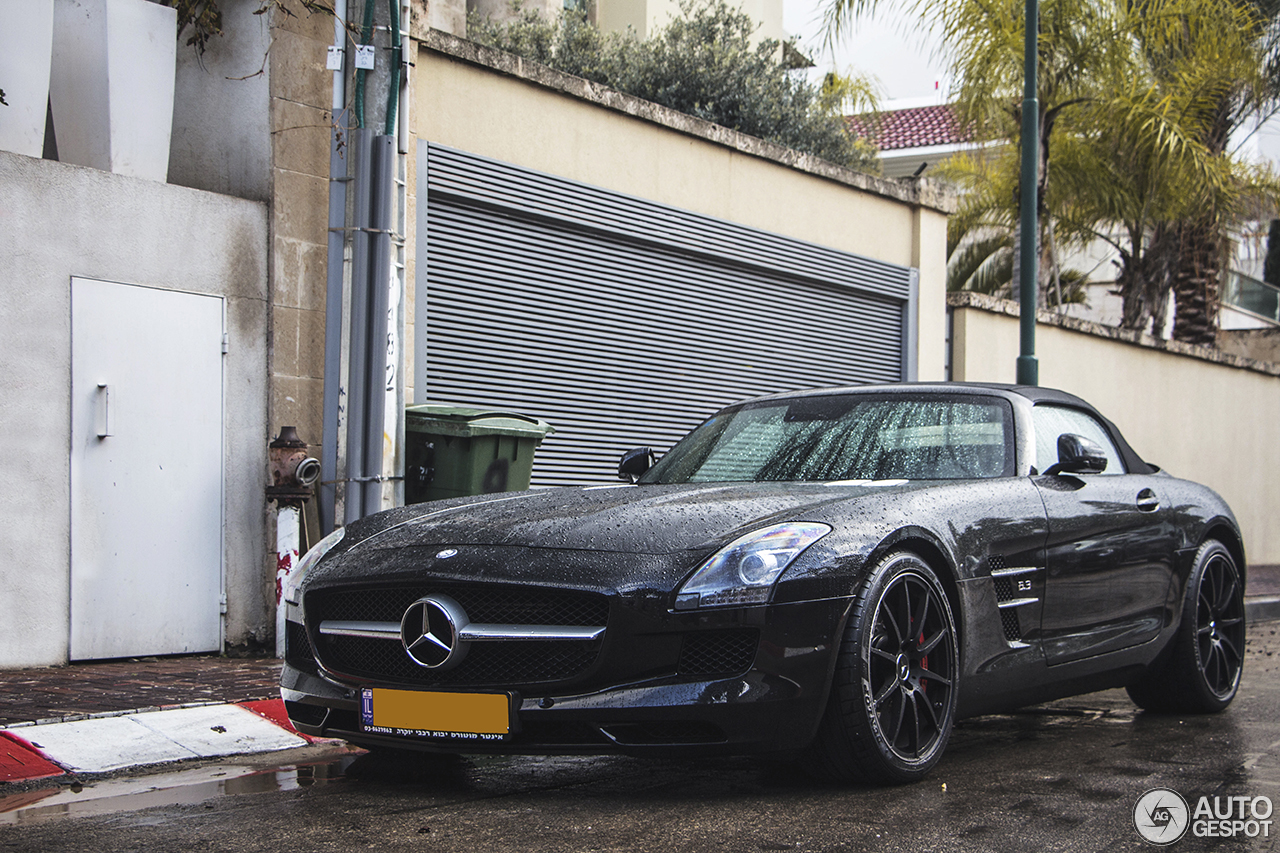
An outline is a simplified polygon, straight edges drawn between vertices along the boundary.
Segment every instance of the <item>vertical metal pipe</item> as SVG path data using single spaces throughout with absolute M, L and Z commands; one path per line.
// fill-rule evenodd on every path
M 908 286 L 908 295 L 902 309 L 902 342 L 901 375 L 902 381 L 913 382 L 918 380 L 919 315 L 919 270 L 914 268 L 910 272 Z
M 414 287 L 415 295 L 414 334 L 414 404 L 428 403 L 427 384 L 428 307 L 429 293 L 427 280 L 429 252 L 428 214 L 430 165 L 428 141 L 419 139 L 417 145 L 416 195 L 415 258 Z
M 400 18 L 401 34 L 401 59 L 403 70 L 401 77 L 400 108 L 398 134 L 398 150 L 401 155 L 407 155 L 410 137 L 409 114 L 410 71 L 414 64 L 416 47 L 409 34 L 411 10 L 409 0 L 403 0 Z
M 1025 0 L 1024 67 L 1024 97 L 1022 108 L 1020 255 L 1020 349 L 1016 372 L 1018 385 L 1038 385 L 1038 364 L 1035 354 L 1036 317 L 1038 302 L 1038 209 L 1039 107 L 1037 93 L 1038 27 L 1038 0 Z
M 370 214 L 371 242 L 369 264 L 368 354 L 365 362 L 366 382 L 365 444 L 363 454 L 363 508 L 366 515 L 381 509 L 382 485 L 381 481 L 386 411 L 389 295 L 391 270 L 391 216 L 395 187 L 393 179 L 397 153 L 395 136 L 382 135 L 373 140 L 371 209 Z
M 346 106 L 345 63 L 334 72 L 331 118 L 331 139 L 325 324 L 324 385 L 321 462 L 323 474 L 316 490 L 322 534 L 327 536 L 335 527 L 336 484 L 340 477 L 337 468 L 342 388 L 341 361 L 346 202 L 346 162 L 343 156 L 348 115 Z M 334 0 L 334 45 L 345 58 L 346 0 Z
M 347 524 L 366 515 L 360 479 L 366 476 L 365 457 L 368 411 L 367 371 L 369 340 L 370 248 L 370 229 L 373 131 L 361 128 L 352 134 L 352 156 L 354 175 L 352 188 L 354 195 L 351 301 L 350 310 L 349 381 L 347 399 L 347 461 L 348 481 L 344 499 L 344 517 Z

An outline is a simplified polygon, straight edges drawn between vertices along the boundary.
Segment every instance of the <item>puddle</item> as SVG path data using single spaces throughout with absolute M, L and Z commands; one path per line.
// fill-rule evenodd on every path
M 336 760 L 268 767 L 222 764 L 132 778 L 108 779 L 83 786 L 75 785 L 29 791 L 0 798 L 0 825 L 25 824 L 58 818 L 91 816 L 163 806 L 196 804 L 222 796 L 287 791 L 344 779 L 347 767 L 359 756 L 346 755 Z

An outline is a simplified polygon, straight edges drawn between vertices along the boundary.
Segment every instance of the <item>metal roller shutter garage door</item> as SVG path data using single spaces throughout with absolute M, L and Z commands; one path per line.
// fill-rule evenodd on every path
M 419 401 L 487 406 L 530 414 L 552 422 L 556 430 L 537 453 L 534 486 L 582 484 L 612 480 L 622 451 L 646 443 L 660 453 L 716 408 L 744 397 L 807 387 L 900 380 L 912 374 L 908 322 L 914 314 L 914 271 L 438 146 L 423 144 L 419 167 L 419 257 L 417 324 Z

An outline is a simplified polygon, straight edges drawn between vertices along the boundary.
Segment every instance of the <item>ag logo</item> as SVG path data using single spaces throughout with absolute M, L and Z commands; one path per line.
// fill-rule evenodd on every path
M 1189 826 L 1189 808 L 1184 798 L 1176 792 L 1165 788 L 1155 788 L 1142 795 L 1136 803 L 1133 814 L 1134 825 L 1141 836 L 1150 843 L 1163 846 L 1175 843 L 1185 835 Z

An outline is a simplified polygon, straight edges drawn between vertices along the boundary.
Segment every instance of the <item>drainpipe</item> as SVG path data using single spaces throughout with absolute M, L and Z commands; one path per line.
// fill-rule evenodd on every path
M 392 202 L 395 191 L 394 174 L 397 157 L 394 136 L 380 135 L 373 139 L 369 216 L 370 254 L 367 274 L 368 290 L 368 323 L 367 354 L 364 359 L 366 389 L 362 483 L 364 515 L 382 510 L 384 443 L 387 418 L 387 402 L 389 380 L 398 380 L 397 376 L 388 376 L 388 358 L 392 350 L 389 325 L 390 293 L 395 273 L 392 263 Z
M 410 84 L 410 70 L 415 64 L 414 48 L 410 34 L 410 0 L 403 0 L 400 19 L 401 34 L 400 38 L 402 73 L 400 81 L 400 107 L 398 132 L 399 154 L 404 155 L 409 154 L 409 144 L 410 136 L 408 103 Z
M 331 161 L 329 283 L 326 317 L 326 344 L 322 508 L 321 525 L 324 532 L 382 509 L 384 484 L 391 481 L 399 498 L 403 393 L 399 365 L 403 318 L 403 247 L 394 235 L 397 223 L 404 221 L 403 165 L 396 152 L 406 147 L 407 126 L 394 110 L 407 87 L 399 74 L 404 55 L 403 18 L 399 0 L 390 0 L 392 50 L 384 52 L 397 66 L 391 80 L 384 134 L 375 136 L 365 123 L 367 70 L 357 70 L 355 115 L 342 112 L 346 91 L 339 92 L 339 75 L 335 75 L 334 112 L 350 118 L 335 131 Z M 372 42 L 374 0 L 366 0 L 363 41 Z M 344 250 L 348 232 L 351 236 L 349 285 L 344 288 Z M 392 437 L 390 457 L 383 461 L 388 423 Z M 343 482 L 341 514 L 337 510 L 337 485 Z M 354 122 L 359 128 L 346 133 L 341 128 Z M 346 19 L 345 3 L 338 21 Z M 347 143 L 340 151 L 339 136 Z
M 346 166 L 343 151 L 348 142 L 347 129 L 350 125 L 350 115 L 346 107 L 346 85 L 345 70 L 347 0 L 334 0 L 334 44 L 330 51 L 332 61 L 328 64 L 334 69 L 331 119 L 332 123 L 329 200 L 324 375 L 323 428 L 321 463 L 324 474 L 317 493 L 322 536 L 335 529 L 336 486 L 339 479 L 338 453 L 342 388 L 342 338 L 347 192 Z
M 370 282 L 370 261 L 373 152 L 375 144 L 373 131 L 362 128 L 352 133 L 353 179 L 352 255 L 349 324 L 348 391 L 346 398 L 347 422 L 346 438 L 346 487 L 344 491 L 344 524 L 354 521 L 370 513 L 364 504 L 364 480 L 368 475 L 367 440 L 369 409 L 368 369 L 369 343 L 371 337 L 370 292 L 375 285 Z

